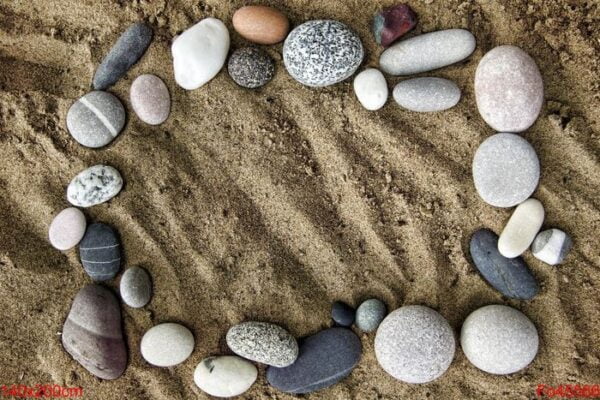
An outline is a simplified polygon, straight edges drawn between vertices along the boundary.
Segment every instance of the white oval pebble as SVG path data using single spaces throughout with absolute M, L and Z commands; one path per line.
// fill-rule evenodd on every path
M 150 74 L 146 74 L 137 77 L 131 85 L 130 94 L 131 105 L 134 111 L 142 121 L 151 125 L 157 125 L 162 123 L 168 118 L 170 111 L 170 98 L 168 89 L 164 82 L 159 77 Z
M 222 397 L 231 397 L 240 395 L 247 391 L 257 379 L 258 373 L 257 369 L 253 364 L 248 361 L 236 356 L 220 356 L 206 358 L 199 363 L 194 372 L 194 382 L 199 388 L 211 396 Z
M 530 198 L 522 203 L 516 208 L 499 237 L 498 244 L 498 251 L 505 257 L 510 258 L 514 258 L 522 254 L 532 243 L 540 229 L 544 220 L 544 208 L 540 201 Z
M 106 202 L 118 194 L 123 186 L 123 181 L 119 172 L 111 166 L 99 164 L 88 168 L 78 174 L 70 183 L 67 189 L 67 198 L 70 203 L 79 207 L 89 207 Z
M 176 323 L 164 323 L 155 326 L 146 332 L 142 338 L 140 347 L 143 358 L 151 364 L 160 367 L 170 367 L 181 363 L 187 359 L 191 354 L 194 348 L 194 337 L 188 328 Z
M 423 77 L 401 81 L 394 87 L 393 94 L 394 100 L 402 107 L 412 111 L 421 112 L 429 112 L 442 111 L 450 108 L 454 106 L 459 102 L 461 95 L 461 91 L 455 83 L 449 80 L 435 77 Z
M 215 18 L 205 18 L 185 31 L 174 40 L 171 47 L 175 79 L 178 84 L 185 89 L 190 90 L 197 89 L 215 77 L 224 65 L 230 45 L 230 39 L 228 31 L 223 22 Z
M 556 265 L 562 263 L 572 247 L 572 240 L 566 233 L 561 230 L 552 228 L 541 232 L 537 235 L 532 244 L 531 249 L 535 257 L 544 262 L 551 265 Z
M 86 219 L 84 215 L 79 209 L 72 207 L 63 210 L 58 214 L 54 218 L 50 225 L 48 234 L 50 242 L 56 249 L 63 251 L 68 250 L 76 246 L 84 236 L 86 228 Z
M 354 80 L 353 85 L 356 96 L 359 101 L 365 109 L 373 111 L 380 109 L 385 105 L 388 97 L 388 87 L 385 78 L 381 72 L 374 68 L 369 68 L 359 73 Z

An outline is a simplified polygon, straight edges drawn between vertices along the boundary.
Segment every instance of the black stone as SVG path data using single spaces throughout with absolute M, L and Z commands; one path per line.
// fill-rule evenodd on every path
M 269 82 L 274 77 L 274 61 L 267 53 L 257 48 L 251 47 L 246 47 L 234 51 L 229 60 L 228 65 L 228 72 L 232 79 L 239 85 L 246 88 L 257 88 L 262 86 Z
M 114 277 L 119 271 L 121 262 L 121 252 L 119 239 L 115 231 L 108 225 L 101 223 L 95 223 L 89 225 L 83 238 L 79 244 L 79 248 L 80 258 L 85 271 L 93 280 L 100 281 L 108 280 Z
M 346 327 L 350 327 L 354 323 L 355 317 L 355 310 L 350 306 L 345 303 L 340 301 L 333 302 L 331 313 L 332 318 L 336 324 L 342 326 Z

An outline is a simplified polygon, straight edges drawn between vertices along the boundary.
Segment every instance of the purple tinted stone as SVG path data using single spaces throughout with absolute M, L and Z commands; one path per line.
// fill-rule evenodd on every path
M 375 16 L 373 22 L 373 32 L 377 43 L 386 48 L 399 38 L 416 26 L 417 20 L 417 16 L 411 8 L 405 4 L 399 4 L 385 9 Z

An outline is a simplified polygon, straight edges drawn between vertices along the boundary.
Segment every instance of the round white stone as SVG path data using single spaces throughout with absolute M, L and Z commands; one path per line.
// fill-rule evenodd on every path
M 215 77 L 224 65 L 230 45 L 230 39 L 227 27 L 217 18 L 205 18 L 185 31 L 174 40 L 171 46 L 175 79 L 178 84 L 185 89 L 190 90 L 197 89 Z
M 221 397 L 232 397 L 240 395 L 247 391 L 257 379 L 258 373 L 257 369 L 253 364 L 248 361 L 236 356 L 220 356 L 206 358 L 199 363 L 194 372 L 194 382 L 201 390 L 212 396 Z
M 431 112 L 442 111 L 454 107 L 459 101 L 461 97 L 461 92 L 458 86 L 453 82 L 447 79 L 432 77 L 423 77 L 405 80 L 397 84 L 393 91 L 393 98 L 400 106 L 409 110 L 419 112 Z
M 49 229 L 49 239 L 51 244 L 57 249 L 63 251 L 68 250 L 76 246 L 84 236 L 86 228 L 86 219 L 84 215 L 78 208 L 71 207 L 61 211 L 59 214 L 57 214 L 51 223 Z
M 524 368 L 531 363 L 537 354 L 539 341 L 537 330 L 529 318 L 516 309 L 502 305 L 490 305 L 478 309 L 469 315 L 463 324 L 461 335 L 461 345 L 464 353 L 469 361 L 478 368 L 489 373 L 502 375 L 516 372 Z
M 369 68 L 359 73 L 355 78 L 353 84 L 354 90 L 357 98 L 364 108 L 371 111 L 378 110 L 384 106 L 388 97 L 388 87 L 385 78 L 381 72 L 374 68 Z
M 522 203 L 516 208 L 502 232 L 498 241 L 498 250 L 504 257 L 511 258 L 517 257 L 527 250 L 532 243 L 540 229 L 544 220 L 545 213 L 542 203 L 534 198 L 530 198 Z
M 140 347 L 143 358 L 151 364 L 160 367 L 170 367 L 181 363 L 187 359 L 191 354 L 194 348 L 194 337 L 188 328 L 176 323 L 164 323 L 155 326 L 146 332 L 142 338 Z

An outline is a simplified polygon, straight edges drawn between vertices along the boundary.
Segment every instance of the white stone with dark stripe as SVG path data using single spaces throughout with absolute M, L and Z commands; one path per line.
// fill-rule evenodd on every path
M 107 92 L 99 91 L 92 91 L 79 99 L 71 106 L 67 114 L 67 128 L 76 141 L 86 147 L 97 148 L 105 146 L 113 140 L 121 131 L 125 123 L 125 111 L 123 106 L 117 97 Z
M 540 260 L 550 265 L 556 265 L 562 263 L 571 249 L 573 244 L 572 239 L 564 232 L 562 230 L 553 228 L 538 233 L 531 247 L 534 256 Z
M 103 281 L 111 279 L 117 274 L 120 268 L 121 260 L 121 251 L 119 239 L 116 232 L 109 225 L 102 223 L 94 223 L 89 226 L 84 236 L 79 245 L 80 258 L 85 271 L 94 281 Z

